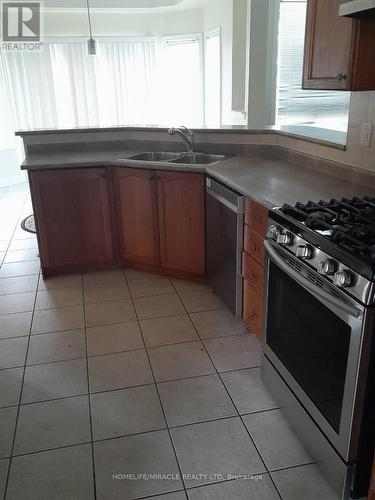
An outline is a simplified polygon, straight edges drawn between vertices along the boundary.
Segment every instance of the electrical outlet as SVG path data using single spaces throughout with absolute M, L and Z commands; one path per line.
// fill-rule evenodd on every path
M 369 147 L 371 142 L 372 128 L 372 124 L 369 122 L 363 122 L 362 124 L 360 140 L 360 145 L 364 146 Z

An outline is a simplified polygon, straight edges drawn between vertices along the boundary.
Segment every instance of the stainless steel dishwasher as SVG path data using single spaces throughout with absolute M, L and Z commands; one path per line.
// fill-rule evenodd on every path
M 207 258 L 207 268 L 208 282 L 234 315 L 238 318 L 242 318 L 242 290 L 241 263 L 243 244 L 244 204 L 244 197 L 236 192 L 217 181 L 208 177 L 206 181 L 206 207 L 207 225 L 206 236 Z

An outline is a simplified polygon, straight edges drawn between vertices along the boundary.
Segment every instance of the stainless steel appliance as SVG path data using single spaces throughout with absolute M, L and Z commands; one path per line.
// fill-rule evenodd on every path
M 264 345 L 264 379 L 284 407 L 292 425 L 300 435 L 341 499 L 358 498 L 366 495 L 374 448 L 375 411 L 374 386 L 374 345 L 373 341 L 375 321 L 375 199 L 359 199 L 302 204 L 292 207 L 288 205 L 270 212 L 266 249 L 266 314 Z
M 206 181 L 206 217 L 207 223 L 206 236 L 207 258 L 207 270 L 208 280 L 213 289 L 237 318 L 242 317 L 242 292 L 241 259 L 243 244 L 244 204 L 244 197 L 215 180 L 208 177 Z

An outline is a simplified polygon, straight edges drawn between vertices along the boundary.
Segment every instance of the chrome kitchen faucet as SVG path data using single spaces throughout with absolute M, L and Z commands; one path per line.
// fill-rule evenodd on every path
M 179 126 L 181 127 L 174 128 L 170 128 L 168 132 L 172 137 L 176 134 L 180 135 L 185 144 L 187 149 L 187 153 L 193 153 L 194 151 L 194 132 L 186 127 L 184 126 Z

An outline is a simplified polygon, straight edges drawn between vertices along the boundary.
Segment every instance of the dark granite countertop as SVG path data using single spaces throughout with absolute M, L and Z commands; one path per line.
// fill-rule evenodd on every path
M 108 151 L 103 151 L 64 153 L 33 155 L 23 162 L 21 169 L 29 170 L 83 168 L 105 166 L 125 166 L 137 168 L 198 172 L 205 173 L 243 194 L 270 208 L 287 203 L 293 204 L 297 201 L 302 201 L 359 196 L 375 194 L 375 186 L 358 184 L 351 181 L 310 168 L 283 160 L 273 159 L 263 159 L 259 157 L 236 156 L 208 166 L 200 166 L 176 164 L 165 162 L 141 162 L 122 158 L 141 151 Z

